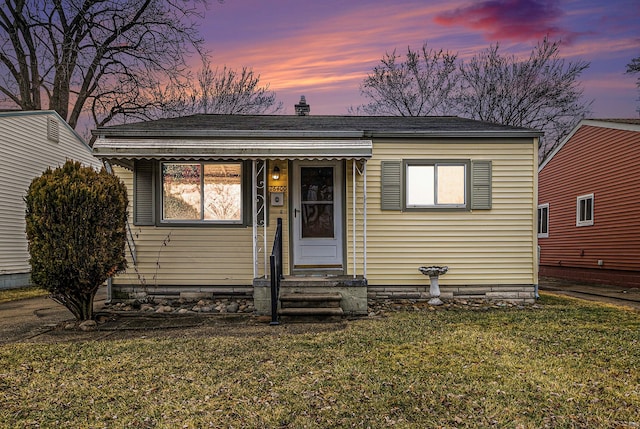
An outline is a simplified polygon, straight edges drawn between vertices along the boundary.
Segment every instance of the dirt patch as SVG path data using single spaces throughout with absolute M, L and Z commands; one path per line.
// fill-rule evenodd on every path
M 229 337 L 255 337 L 305 334 L 336 331 L 346 328 L 348 321 L 344 320 L 337 322 L 291 323 L 271 326 L 261 318 L 250 315 L 235 316 L 231 317 L 219 315 L 212 316 L 194 315 L 109 315 L 105 320 L 105 315 L 99 315 L 97 328 L 83 332 L 73 320 L 64 321 L 54 326 L 43 326 L 38 330 L 31 331 L 28 335 L 5 339 L 4 343 L 20 342 L 43 343 L 55 343 L 112 340 L 141 339 L 176 339 L 199 338 L 222 336 Z

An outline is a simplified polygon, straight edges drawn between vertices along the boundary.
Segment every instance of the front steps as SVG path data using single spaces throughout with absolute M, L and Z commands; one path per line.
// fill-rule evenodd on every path
M 344 312 L 340 305 L 343 296 L 339 292 L 329 293 L 298 292 L 296 293 L 280 293 L 280 307 L 278 311 L 279 316 L 293 319 L 304 318 L 330 319 L 343 318 Z
M 285 277 L 280 283 L 280 294 L 278 302 L 278 315 L 282 316 L 284 320 L 304 320 L 305 318 L 315 320 L 322 320 L 367 315 L 367 281 L 360 276 L 356 277 L 339 275 L 294 275 Z M 253 283 L 254 289 L 254 303 L 257 313 L 264 315 L 271 314 L 270 279 L 266 278 L 256 278 Z

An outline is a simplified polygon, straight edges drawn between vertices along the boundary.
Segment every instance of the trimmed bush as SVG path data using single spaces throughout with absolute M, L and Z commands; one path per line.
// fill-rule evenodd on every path
M 68 308 L 79 321 L 93 318 L 93 301 L 98 288 L 111 276 L 125 269 L 126 222 L 128 201 L 125 185 L 115 176 L 102 169 L 99 173 L 89 167 L 83 167 L 79 162 L 67 161 L 61 168 L 48 169 L 31 183 L 26 198 L 26 226 L 33 283 L 50 292 L 53 299 Z

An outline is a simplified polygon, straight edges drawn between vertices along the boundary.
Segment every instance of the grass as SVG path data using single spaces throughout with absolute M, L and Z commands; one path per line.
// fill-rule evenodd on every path
M 45 296 L 50 293 L 45 290 L 37 287 L 27 287 L 23 288 L 11 289 L 4 290 L 0 290 L 0 303 L 22 299 L 37 297 L 41 296 Z
M 0 346 L 0 427 L 20 427 L 255 428 L 325 428 L 329 427 L 470 428 L 637 428 L 640 424 L 640 313 L 600 304 L 543 294 L 541 308 L 408 312 L 391 313 L 388 318 L 348 321 L 343 329 L 307 334 L 288 334 L 286 325 L 262 329 L 263 335 L 221 336 L 214 331 L 206 338 L 145 339 L 53 344 L 12 344 Z

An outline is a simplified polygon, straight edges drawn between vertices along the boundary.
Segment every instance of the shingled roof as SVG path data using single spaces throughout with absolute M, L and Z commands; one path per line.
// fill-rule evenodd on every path
M 465 139 L 486 138 L 523 138 L 532 139 L 541 136 L 541 132 L 525 128 L 513 127 L 455 117 L 397 117 L 349 116 L 221 115 L 200 114 L 189 116 L 105 127 L 92 131 L 97 138 L 93 148 L 95 157 L 120 161 L 138 159 L 364 159 L 372 157 L 373 139 L 392 138 L 398 143 L 415 138 Z
M 334 116 L 262 115 L 232 115 L 198 114 L 188 116 L 104 127 L 93 131 L 93 135 L 115 137 L 120 136 L 135 137 L 174 137 L 179 135 L 183 137 L 196 136 L 200 137 L 220 135 L 273 136 L 279 135 L 296 136 L 304 136 L 315 133 L 333 133 L 340 135 L 371 137 L 383 137 L 387 135 L 428 134 L 467 135 L 476 134 L 480 136 L 486 134 L 511 134 L 523 137 L 535 137 L 543 135 L 540 131 L 524 128 L 500 125 L 488 122 L 472 120 L 453 116 L 431 117 L 369 116 Z

